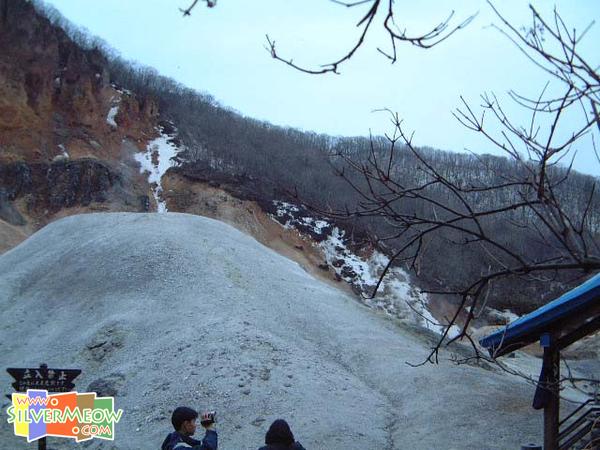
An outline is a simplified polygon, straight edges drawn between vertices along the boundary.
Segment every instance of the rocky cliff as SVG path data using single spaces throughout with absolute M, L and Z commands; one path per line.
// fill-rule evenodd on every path
M 312 273 L 327 280 L 334 280 L 334 274 L 328 271 L 321 252 L 314 249 L 311 243 L 314 237 L 283 228 L 269 216 L 274 212 L 270 191 L 274 188 L 261 181 L 240 177 L 219 175 L 210 170 L 200 172 L 178 167 L 164 174 L 172 165 L 156 160 L 169 158 L 172 152 L 163 152 L 162 145 L 180 147 L 175 125 L 159 116 L 157 104 L 152 100 L 111 83 L 108 61 L 102 52 L 94 48 L 86 49 L 72 40 L 63 29 L 54 25 L 29 2 L 22 0 L 0 0 L 0 94 L 0 253 L 8 250 L 45 225 L 64 216 L 95 211 L 157 211 L 160 198 L 168 210 L 208 216 L 227 222 L 301 264 Z M 140 174 L 140 162 L 152 175 Z M 161 143 L 161 136 L 170 137 Z
M 6 235 L 0 244 L 0 252 L 14 244 L 14 233 L 28 235 L 57 216 L 89 210 L 112 210 L 135 211 L 146 210 L 149 206 L 147 181 L 140 174 L 132 155 L 145 148 L 148 141 L 157 135 L 158 108 L 151 98 L 141 98 L 110 83 L 107 60 L 98 49 L 84 49 L 71 40 L 64 31 L 37 12 L 30 2 L 15 0 L 0 0 L 0 136 L 0 235 Z

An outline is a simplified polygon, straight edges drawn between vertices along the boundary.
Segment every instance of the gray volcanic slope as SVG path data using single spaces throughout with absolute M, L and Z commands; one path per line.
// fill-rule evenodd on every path
M 116 391 L 116 406 L 125 411 L 114 442 L 95 440 L 80 445 L 68 440 L 49 437 L 49 448 L 157 449 L 170 428 L 170 411 L 179 404 L 218 410 L 221 449 L 255 449 L 261 445 L 269 423 L 279 416 L 288 419 L 297 438 L 309 449 L 513 449 L 530 440 L 539 441 L 540 417 L 530 409 L 533 388 L 496 372 L 444 362 L 437 366 L 409 367 L 405 362 L 420 362 L 427 356 L 427 345 L 417 336 L 359 304 L 355 299 L 311 277 L 297 265 L 229 226 L 215 220 L 183 214 L 135 214 L 119 213 L 72 216 L 50 224 L 0 258 L 0 357 L 2 394 L 10 392 L 10 378 L 3 368 L 36 366 L 43 361 L 54 367 L 79 367 L 84 371 L 76 381 L 78 392 L 93 388 L 104 394 Z M 0 449 L 32 448 L 14 436 L 3 411 L 0 438 Z

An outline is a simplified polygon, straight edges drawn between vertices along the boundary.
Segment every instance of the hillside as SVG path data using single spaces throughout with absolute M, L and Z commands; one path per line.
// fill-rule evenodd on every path
M 342 137 L 307 132 L 250 118 L 137 62 L 123 60 L 117 51 L 68 20 L 42 0 L 0 0 L 0 309 L 0 362 L 5 367 L 47 364 L 83 369 L 76 388 L 113 396 L 125 412 L 114 443 L 96 442 L 81 444 L 87 448 L 129 449 L 158 448 L 169 427 L 169 412 L 179 404 L 218 410 L 222 449 L 257 449 L 268 425 L 276 417 L 288 418 L 297 437 L 309 449 L 506 449 L 541 440 L 541 414 L 530 407 L 541 364 L 541 345 L 532 344 L 498 362 L 521 377 L 472 359 L 456 365 L 455 357 L 472 356 L 467 339 L 442 349 L 440 365 L 409 366 L 423 362 L 456 311 L 462 296 L 446 294 L 522 259 L 524 264 L 471 296 L 447 334 L 452 339 L 467 321 L 473 341 L 558 296 L 596 271 L 600 260 L 600 201 L 595 178 L 552 163 L 536 178 L 536 161 L 456 153 L 407 145 L 386 136 Z M 600 333 L 565 348 L 562 372 L 582 381 L 600 374 Z M 28 448 L 3 420 L 0 426 L 0 448 Z M 587 398 L 583 391 L 563 383 L 563 412 Z M 51 439 L 50 448 L 80 448 L 75 444 Z M 531 263 L 548 265 L 548 272 L 530 270 Z M 11 380 L 3 369 L 0 381 L 8 390 Z M 377 170 L 376 161 L 387 161 L 387 174 Z
M 61 29 L 36 12 L 32 3 L 23 1 L 2 1 L 0 5 L 2 12 L 0 23 L 0 111 L 0 237 L 0 252 L 4 251 L 47 223 L 62 216 L 90 211 L 145 211 L 154 206 L 146 178 L 140 174 L 139 165 L 134 159 L 135 154 L 146 149 L 148 143 L 157 136 L 158 108 L 149 97 L 139 97 L 111 83 L 107 59 L 98 49 L 85 49 L 77 44 Z
M 326 211 L 356 208 L 362 197 L 331 169 L 344 170 L 344 163 L 332 155 L 344 155 L 365 164 L 372 150 L 385 157 L 389 142 L 383 137 L 335 137 L 281 127 L 245 117 L 217 103 L 210 95 L 197 92 L 138 63 L 123 60 L 104 42 L 65 20 L 58 11 L 42 2 L 1 1 L 0 42 L 5 50 L 0 57 L 0 253 L 7 250 L 46 224 L 70 214 L 109 211 L 175 211 L 206 215 L 225 220 L 244 231 L 256 217 L 262 223 L 251 225 L 251 234 L 285 254 L 308 263 L 316 274 L 324 264 L 323 255 L 307 250 L 311 236 L 286 232 L 280 238 L 263 219 L 273 215 L 276 202 L 303 203 Z M 481 276 L 482 267 L 489 270 L 507 263 L 476 240 L 465 244 L 450 232 L 442 231 L 428 239 L 413 267 L 407 261 L 398 268 L 410 274 L 412 285 L 435 291 L 468 285 Z M 491 194 L 484 190 L 470 194 L 471 203 L 507 211 L 486 219 L 488 232 L 514 252 L 539 260 L 556 259 L 558 244 L 541 242 L 535 230 L 543 228 L 537 218 L 506 206 L 524 193 L 507 188 Z M 539 277 L 516 277 L 494 285 L 486 303 L 493 308 L 523 315 L 570 288 L 578 274 L 565 271 L 540 282 Z M 513 160 L 485 155 L 481 157 L 421 148 L 423 156 L 463 187 L 485 185 L 522 170 Z M 369 254 L 375 247 L 389 255 L 406 244 L 408 237 L 390 237 L 398 233 L 393 223 L 376 216 L 335 220 L 335 226 L 346 231 L 355 252 Z M 556 194 L 571 217 L 581 217 L 581 226 L 589 232 L 582 245 L 589 246 L 597 236 L 600 200 L 591 194 L 594 178 L 572 172 L 566 182 L 559 181 Z M 422 183 L 423 166 L 410 152 L 400 148 L 393 169 L 396 178 L 409 185 Z M 398 211 L 409 216 L 416 214 L 426 218 L 433 213 L 424 202 L 398 201 Z M 452 312 L 456 298 L 441 298 L 437 321 Z M 366 190 L 363 176 L 345 169 L 352 182 Z M 431 188 L 431 198 L 449 201 L 444 189 Z M 217 207 L 223 198 L 230 199 L 224 216 Z M 324 278 L 335 279 L 336 270 L 328 264 Z M 489 324 L 502 323 L 486 312 L 482 312 Z M 455 198 L 449 205 L 453 211 L 463 207 Z M 561 179 L 562 172 L 555 169 L 552 178 Z M 527 219 L 525 229 L 519 221 Z
M 509 449 L 539 438 L 541 416 L 529 408 L 533 389 L 517 378 L 467 365 L 457 366 L 443 358 L 439 366 L 409 367 L 405 362 L 420 363 L 427 351 L 427 339 L 417 336 L 306 273 L 299 266 L 229 226 L 213 220 L 185 214 L 114 214 L 75 215 L 52 223 L 0 258 L 0 307 L 3 311 L 0 342 L 3 366 L 46 363 L 84 370 L 76 382 L 79 390 L 91 388 L 115 392 L 117 405 L 125 411 L 114 445 L 100 448 L 135 449 L 158 446 L 169 427 L 169 410 L 179 403 L 218 410 L 222 448 L 249 449 L 258 447 L 271 420 L 280 416 L 289 419 L 298 438 L 309 448 Z M 29 448 L 12 435 L 12 431 L 3 420 L 0 433 L 2 448 Z M 0 383 L 9 385 L 8 375 L 2 371 Z M 87 448 L 99 448 L 97 441 Z
M 343 289 L 360 291 L 361 281 L 350 266 L 341 263 L 341 255 L 329 260 L 319 244 L 326 236 L 318 236 L 305 226 L 284 226 L 286 221 L 276 217 L 276 203 L 290 196 L 285 191 L 289 186 L 279 183 L 271 176 L 263 177 L 221 170 L 220 165 L 207 166 L 195 160 L 205 144 L 194 145 L 184 127 L 182 131 L 166 118 L 179 118 L 173 111 L 182 105 L 182 99 L 166 102 L 151 88 L 156 82 L 139 85 L 141 75 L 132 68 L 110 59 L 106 52 L 90 44 L 65 23 L 60 23 L 37 3 L 17 1 L 2 3 L 5 13 L 0 24 L 0 41 L 8 49 L 0 55 L 0 226 L 0 253 L 8 250 L 45 225 L 66 216 L 91 212 L 144 211 L 168 211 L 194 213 L 222 220 L 255 237 L 262 243 L 295 260 L 316 276 Z M 267 129 L 267 139 L 261 140 L 257 160 L 276 143 L 285 149 L 284 159 L 290 150 L 300 157 L 305 149 L 299 146 L 309 134 L 295 132 L 273 133 Z M 411 325 L 418 321 L 403 303 L 407 296 L 403 294 L 392 303 L 385 301 L 375 305 L 405 319 Z M 374 251 L 373 242 L 368 242 L 364 230 L 352 230 L 351 237 L 363 243 L 351 247 L 367 259 Z M 221 148 L 219 139 L 234 135 L 235 129 L 212 129 L 210 152 L 222 151 L 225 159 L 228 149 Z M 220 124 L 231 113 L 220 107 L 210 107 L 202 127 Z M 306 152 L 323 166 L 325 155 L 314 147 Z M 405 275 L 402 292 L 412 289 Z M 329 231 L 345 225 L 330 221 Z M 318 178 L 331 178 L 324 171 Z M 129 90 L 116 82 L 128 83 Z M 302 207 L 302 215 L 312 214 Z

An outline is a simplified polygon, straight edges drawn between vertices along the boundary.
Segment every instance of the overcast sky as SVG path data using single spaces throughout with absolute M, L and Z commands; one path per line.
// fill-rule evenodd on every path
M 529 117 L 510 104 L 506 94 L 510 89 L 536 97 L 549 79 L 522 55 L 507 38 L 488 25 L 499 22 L 485 0 L 431 0 L 420 2 L 396 1 L 396 21 L 411 34 L 425 32 L 446 17 L 455 7 L 455 23 L 477 12 L 478 16 L 468 27 L 433 49 L 423 50 L 404 45 L 399 47 L 399 60 L 393 66 L 377 51 L 377 47 L 390 48 L 379 26 L 350 62 L 340 68 L 341 74 L 309 75 L 298 72 L 272 59 L 265 48 L 267 34 L 275 40 L 280 54 L 308 67 L 316 67 L 339 58 L 351 47 L 359 32 L 355 25 L 365 12 L 365 7 L 346 8 L 327 0 L 218 0 L 216 7 L 209 9 L 200 2 L 190 17 L 182 17 L 179 7 L 187 7 L 192 0 L 49 0 L 70 21 L 103 39 L 124 57 L 156 68 L 159 72 L 216 98 L 220 103 L 245 115 L 277 124 L 336 135 L 357 135 L 380 134 L 391 131 L 388 116 L 372 110 L 389 108 L 401 114 L 408 130 L 415 130 L 415 143 L 453 151 L 470 150 L 481 153 L 497 153 L 483 138 L 459 125 L 451 113 L 460 103 L 461 94 L 477 109 L 483 92 L 495 92 L 506 109 L 522 125 L 529 127 Z M 582 30 L 594 20 L 600 19 L 600 0 L 567 0 L 554 2 L 541 0 L 532 3 L 549 19 L 555 4 L 568 24 Z M 523 26 L 531 22 L 527 2 L 520 0 L 502 0 L 495 3 L 514 25 Z M 588 138 L 577 144 L 576 169 L 600 176 L 600 168 Z M 581 45 L 581 51 L 596 68 L 600 63 L 600 24 L 595 24 Z M 581 121 L 581 115 L 575 114 L 565 118 L 561 132 L 563 136 L 573 131 Z M 595 141 L 600 144 L 600 139 L 595 129 Z

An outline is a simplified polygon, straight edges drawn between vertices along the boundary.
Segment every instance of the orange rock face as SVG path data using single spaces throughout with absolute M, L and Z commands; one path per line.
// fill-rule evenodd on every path
M 53 25 L 35 10 L 30 2 L 22 0 L 0 0 L 0 123 L 0 224 L 5 235 L 18 233 L 20 237 L 11 240 L 16 242 L 55 218 L 66 214 L 100 210 L 117 211 L 139 211 L 145 208 L 149 187 L 133 159 L 133 153 L 146 148 L 147 142 L 157 135 L 156 128 L 159 116 L 157 104 L 151 98 L 139 98 L 134 94 L 111 84 L 107 59 L 96 49 L 86 50 L 74 43 L 63 30 Z
M 158 108 L 151 99 L 140 99 L 111 85 L 107 61 L 99 51 L 82 49 L 68 38 L 65 33 L 36 12 L 30 3 L 23 1 L 6 2 L 6 15 L 0 25 L 0 93 L 0 160 L 50 161 L 56 156 L 67 152 L 71 158 L 86 157 L 113 160 L 121 159 L 121 144 L 124 139 L 129 139 L 143 147 L 144 142 L 155 134 L 154 128 L 158 119 Z M 115 118 L 118 127 L 111 126 L 107 120 L 108 113 L 115 106 L 119 108 Z

